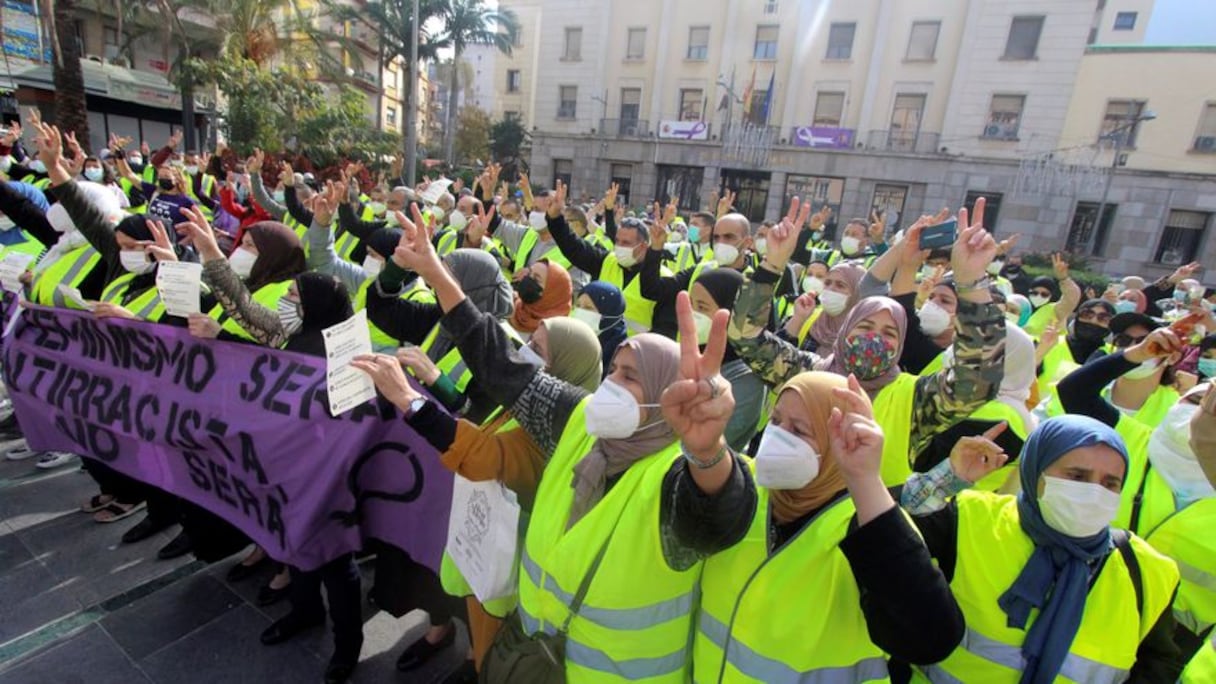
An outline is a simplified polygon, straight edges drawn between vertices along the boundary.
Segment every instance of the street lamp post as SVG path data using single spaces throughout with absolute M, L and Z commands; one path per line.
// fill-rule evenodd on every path
M 418 82 L 419 83 L 418 60 L 420 24 L 419 19 L 419 0 L 413 0 L 412 9 L 411 61 L 410 66 L 411 82 L 409 86 L 410 90 L 409 105 L 406 114 L 406 144 L 405 175 L 408 187 L 413 187 L 416 179 L 416 168 L 417 160 L 416 155 L 418 138 L 417 131 L 417 111 L 419 104 Z
M 1108 204 L 1111 187 L 1114 175 L 1120 165 L 1120 161 L 1127 138 L 1127 133 L 1133 130 L 1141 122 L 1154 120 L 1156 116 L 1154 112 L 1143 110 L 1144 102 L 1136 102 L 1128 115 L 1127 122 L 1103 136 L 1109 138 L 1113 136 L 1115 145 L 1111 168 L 1105 181 L 1102 198 L 1099 204 L 1092 229 L 1088 233 L 1082 245 L 1082 254 L 1090 255 L 1096 246 L 1097 235 L 1101 226 L 1104 213 Z

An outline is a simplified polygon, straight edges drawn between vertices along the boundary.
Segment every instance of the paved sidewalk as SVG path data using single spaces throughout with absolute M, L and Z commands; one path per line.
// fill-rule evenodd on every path
M 49 472 L 34 468 L 35 459 L 14 462 L 0 459 L 0 684 L 268 683 L 321 682 L 332 644 L 328 626 L 309 632 L 286 644 L 266 648 L 257 638 L 264 628 L 288 611 L 286 600 L 266 609 L 255 605 L 259 587 L 269 580 L 270 570 L 232 586 L 223 577 L 239 556 L 208 566 L 189 556 L 171 561 L 156 560 L 156 551 L 177 533 L 176 527 L 134 545 L 120 544 L 122 534 L 142 518 L 142 513 L 114 524 L 100 525 L 77 509 L 97 488 L 76 462 Z M 424 632 L 425 615 L 417 611 L 398 620 L 365 604 L 365 645 L 353 682 L 438 682 L 459 665 L 468 644 L 463 629 L 456 645 L 419 671 L 405 675 L 395 671 L 396 656 Z M 364 592 L 371 586 L 371 567 L 364 565 Z

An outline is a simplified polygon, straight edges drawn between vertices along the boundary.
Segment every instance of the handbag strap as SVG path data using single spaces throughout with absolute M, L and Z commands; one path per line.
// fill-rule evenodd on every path
M 582 605 L 591 583 L 606 552 L 607 547 L 615 530 L 615 525 L 603 544 L 583 578 L 570 604 L 568 614 L 561 627 L 561 633 L 566 633 L 571 622 L 580 609 Z

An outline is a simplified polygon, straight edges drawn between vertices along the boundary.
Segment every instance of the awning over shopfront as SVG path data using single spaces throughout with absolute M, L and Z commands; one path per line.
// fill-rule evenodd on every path
M 88 60 L 81 60 L 86 94 L 105 97 L 151 107 L 175 110 L 181 110 L 181 97 L 175 86 L 160 74 L 132 70 L 118 65 L 104 64 Z M 47 90 L 54 90 L 52 66 L 48 64 L 38 64 L 14 71 L 11 75 L 11 80 L 15 85 Z

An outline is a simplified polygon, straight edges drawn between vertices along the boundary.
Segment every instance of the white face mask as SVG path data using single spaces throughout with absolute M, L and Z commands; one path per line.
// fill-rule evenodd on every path
M 995 260 L 995 261 L 990 262 L 986 268 L 987 271 L 990 275 L 995 276 L 999 275 L 1004 266 L 1004 261 Z
M 848 301 L 848 295 L 832 290 L 824 290 L 819 297 L 819 302 L 823 307 L 825 312 L 833 316 L 841 314 L 844 310 Z
M 287 336 L 295 335 L 302 327 L 303 323 L 299 305 L 298 303 L 286 297 L 282 297 L 279 301 L 277 309 L 279 319 Z
M 543 358 L 529 345 L 525 344 L 518 349 L 519 355 L 528 363 L 538 366 L 543 369 L 547 366 Z
M 399 223 L 396 212 L 389 212 L 383 217 L 386 223 L 386 227 L 392 228 L 399 227 Z
M 1028 298 L 1031 303 L 1036 309 L 1040 308 L 1051 300 L 1047 297 L 1044 297 L 1040 295 L 1030 295 Z
M 457 230 L 463 229 L 468 224 L 468 219 L 460 210 L 455 210 L 449 217 L 448 224 Z
M 803 292 L 810 292 L 818 295 L 824 291 L 825 287 L 825 283 L 822 279 L 815 276 L 806 276 L 802 282 Z
M 1204 498 L 1215 497 L 1216 493 L 1199 464 L 1190 443 L 1191 422 L 1199 407 L 1188 402 L 1179 402 L 1169 409 L 1161 422 L 1151 435 L 1148 444 L 1149 459 L 1153 467 L 1159 471 L 1174 493 L 1179 508 Z
M 1081 482 L 1043 475 L 1045 489 L 1039 500 L 1039 506 L 1043 519 L 1051 528 L 1067 536 L 1080 539 L 1091 537 L 1106 529 L 1117 513 L 1121 496 L 1095 483 Z
M 102 168 L 98 167 L 89 167 L 84 170 L 84 174 L 85 178 L 93 182 L 101 182 L 104 176 L 104 172 Z
M 737 247 L 725 243 L 719 242 L 714 245 L 713 250 L 714 258 L 717 262 L 719 266 L 726 267 L 733 265 L 738 258 L 740 253 Z
M 667 244 L 682 244 L 685 240 L 685 235 L 679 231 L 674 230 L 668 234 L 667 239 Z
M 368 278 L 375 278 L 379 276 L 383 269 L 384 265 L 384 261 L 368 254 L 361 265 L 365 273 Z
M 547 218 L 545 212 L 533 211 L 528 214 L 528 222 L 531 227 L 537 230 L 543 230 L 547 228 Z
M 849 256 L 853 256 L 860 252 L 861 246 L 861 242 L 858 238 L 850 236 L 844 236 L 841 241 L 841 250 L 844 255 Z
M 257 259 L 257 255 L 244 247 L 238 247 L 231 255 L 228 260 L 230 266 L 237 275 L 242 279 L 247 279 L 250 274 Z
M 437 224 L 443 221 L 446 215 L 446 211 L 441 207 L 435 206 L 431 208 L 430 212 L 434 220 Z
M 586 430 L 590 435 L 603 439 L 626 439 L 638 431 L 641 418 L 641 408 L 657 408 L 659 404 L 639 404 L 629 391 L 610 379 L 605 379 L 591 397 L 585 411 Z
M 1159 368 L 1161 364 L 1159 358 L 1155 358 L 1145 361 L 1122 376 L 1131 380 L 1137 380 L 1146 378 L 1154 374 Z
M 767 238 L 759 238 L 754 242 L 755 251 L 761 256 L 765 256 L 767 253 Z
M 278 203 L 282 204 L 285 200 L 285 190 L 275 190 L 272 194 L 273 199 Z
M 619 245 L 614 247 L 614 254 L 621 267 L 625 268 L 629 268 L 637 264 L 638 260 L 633 252 L 635 248 Z
M 932 300 L 928 300 L 917 313 L 920 320 L 920 330 L 930 337 L 935 337 L 945 332 L 951 326 L 951 316 L 945 309 Z
M 193 176 L 197 175 L 199 171 L 199 166 L 195 165 L 184 166 L 184 170 L 187 175 Z
M 576 307 L 571 310 L 570 316 L 576 320 L 580 320 L 587 324 L 594 331 L 599 333 L 602 315 L 597 312 L 579 307 Z
M 120 262 L 123 268 L 130 273 L 138 275 L 150 272 L 155 266 L 155 262 L 150 261 L 144 251 L 139 249 L 135 250 L 120 250 Z
M 387 209 L 385 202 L 369 202 L 367 206 L 368 206 L 374 216 L 385 216 Z
M 13 156 L 9 155 L 0 156 L 0 171 L 7 173 L 11 167 L 14 162 Z
M 765 429 L 755 457 L 755 475 L 756 485 L 777 490 L 798 490 L 812 482 L 819 474 L 820 456 L 814 448 L 804 440 L 775 424 L 770 423 Z
M 143 162 L 142 156 L 138 155 L 132 155 L 127 157 L 129 165 L 137 166 L 141 166 Z
M 46 167 L 41 159 L 33 159 L 29 165 L 30 170 L 36 173 L 41 174 L 46 174 Z
M 696 325 L 697 339 L 699 345 L 704 345 L 708 343 L 708 339 L 712 326 L 712 318 L 700 312 L 693 311 L 693 318 Z

